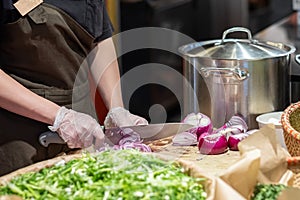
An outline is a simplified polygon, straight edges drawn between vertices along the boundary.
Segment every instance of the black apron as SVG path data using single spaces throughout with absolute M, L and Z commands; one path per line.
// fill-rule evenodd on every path
M 42 3 L 28 14 L 14 22 L 3 25 L 0 30 L 0 60 L 1 69 L 24 86 L 39 95 L 61 106 L 72 108 L 76 107 L 78 111 L 87 113 L 95 116 L 95 110 L 91 99 L 88 78 L 88 67 L 81 66 L 88 53 L 95 47 L 94 38 L 72 18 L 60 9 L 46 3 Z M 38 139 L 40 134 L 48 130 L 47 125 L 12 113 L 0 108 L 0 175 L 7 173 L 35 162 L 54 157 L 57 154 L 68 149 L 66 145 L 51 144 L 47 149 L 39 144 Z M 73 85 L 76 78 L 76 86 Z

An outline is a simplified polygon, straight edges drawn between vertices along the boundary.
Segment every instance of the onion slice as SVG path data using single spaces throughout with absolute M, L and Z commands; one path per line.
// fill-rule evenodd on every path
M 225 136 L 221 134 L 208 134 L 204 133 L 199 139 L 198 148 L 200 153 L 203 154 L 208 154 L 212 155 L 219 154 L 226 152 L 228 148 L 227 144 L 227 140 Z
M 172 140 L 173 144 L 173 145 L 180 146 L 186 146 L 197 145 L 197 138 L 195 134 L 188 132 L 184 132 L 180 133 L 174 136 Z
M 242 117 L 238 115 L 235 115 L 231 117 L 229 121 L 224 124 L 223 128 L 227 128 L 232 126 L 239 125 L 242 127 L 243 132 L 246 132 L 248 129 L 247 123 L 246 122 Z
M 143 143 L 125 143 L 127 144 L 118 145 L 114 145 L 113 148 L 115 150 L 131 149 L 135 149 L 140 151 L 143 152 L 152 152 L 151 148 L 147 145 Z

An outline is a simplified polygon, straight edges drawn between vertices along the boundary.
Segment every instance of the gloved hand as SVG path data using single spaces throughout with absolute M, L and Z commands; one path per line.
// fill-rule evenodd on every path
M 71 148 L 79 148 L 88 147 L 94 144 L 96 149 L 98 149 L 103 146 L 104 140 L 104 135 L 100 125 L 95 119 L 90 116 L 86 114 L 77 112 L 73 110 L 65 108 L 66 107 L 61 107 L 58 112 L 55 119 L 53 126 L 49 126 L 50 131 L 56 131 L 60 136 L 67 144 Z
M 112 109 L 108 112 L 108 113 L 105 119 L 104 124 L 106 131 L 105 133 L 109 141 L 114 144 L 120 145 L 124 145 L 125 143 L 129 143 L 140 142 L 141 140 L 140 135 L 129 128 L 123 128 L 121 127 L 136 125 L 144 125 L 148 124 L 147 120 L 139 116 L 132 114 L 127 110 L 121 107 L 117 107 Z M 119 129 L 115 129 L 109 130 L 111 129 L 108 129 L 114 127 L 119 127 Z
M 107 128 L 116 127 L 120 127 L 136 125 L 147 125 L 148 123 L 149 122 L 145 119 L 139 116 L 135 115 L 131 113 L 127 110 L 121 107 L 115 107 L 117 108 L 112 108 L 108 113 L 106 117 L 104 122 L 104 126 Z

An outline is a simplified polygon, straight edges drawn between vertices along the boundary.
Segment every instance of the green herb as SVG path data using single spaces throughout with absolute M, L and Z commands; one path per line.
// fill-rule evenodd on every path
M 99 199 L 108 200 L 117 199 L 124 200 L 128 199 L 132 200 L 137 199 L 158 199 L 171 200 L 175 199 L 186 200 L 197 199 L 201 200 L 206 198 L 206 194 L 204 190 L 203 184 L 205 180 L 201 178 L 194 178 L 187 175 L 183 172 L 183 168 L 173 163 L 165 162 L 148 154 L 144 154 L 134 150 L 121 150 L 117 151 L 107 151 L 93 156 L 89 154 L 84 155 L 82 159 L 73 160 L 67 163 L 61 163 L 49 168 L 45 168 L 39 172 L 25 174 L 17 177 L 8 184 L 4 186 L 0 187 L 0 195 L 11 194 L 16 194 L 25 199 L 41 199 L 45 200 L 50 199 L 68 200 L 91 199 Z
M 291 125 L 295 130 L 300 131 L 300 109 L 297 109 L 291 113 L 290 116 L 289 120 Z
M 276 200 L 281 191 L 286 188 L 286 186 L 281 184 L 257 184 L 253 193 L 251 200 Z

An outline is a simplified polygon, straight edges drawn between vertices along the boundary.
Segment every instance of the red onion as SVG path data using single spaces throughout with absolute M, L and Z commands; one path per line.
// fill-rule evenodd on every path
M 135 143 L 140 142 L 142 141 L 139 134 L 131 130 L 131 132 L 126 134 L 122 137 L 118 143 L 120 145 L 122 145 L 128 143 Z
M 189 132 L 196 135 L 197 136 L 197 140 L 199 140 L 199 136 L 204 133 L 206 132 L 211 133 L 212 131 L 213 126 L 212 125 L 211 119 L 205 115 L 201 113 L 196 113 L 198 114 L 192 113 L 188 115 L 182 120 L 183 123 L 187 123 L 196 126 L 192 128 L 187 131 Z
M 228 139 L 230 135 L 234 135 L 242 133 L 244 133 L 246 130 L 245 131 L 242 125 L 232 125 L 234 126 L 229 126 L 231 127 L 217 129 L 217 130 L 213 132 L 218 133 L 219 133 L 225 136 L 226 136 L 227 140 Z
M 237 125 L 241 125 L 243 130 L 245 130 L 242 132 L 246 132 L 248 128 L 247 124 L 244 119 L 241 116 L 235 115 L 231 117 L 229 121 L 224 124 L 223 128 L 225 128 Z
M 135 149 L 144 152 L 151 152 L 151 148 L 147 145 L 142 143 L 142 140 L 139 134 L 133 131 L 132 129 L 128 128 L 120 128 L 118 129 L 112 129 L 115 131 L 106 131 L 105 133 L 108 137 L 109 141 L 113 143 L 114 144 L 112 148 L 116 150 L 123 149 Z M 98 150 L 101 151 L 111 148 L 109 147 L 104 147 L 100 149 Z
M 241 134 L 231 135 L 229 136 L 228 141 L 228 146 L 230 150 L 232 150 L 237 151 L 238 149 L 238 143 L 250 135 L 246 134 L 248 133 L 239 133 Z
M 228 149 L 226 137 L 224 135 L 220 134 L 208 134 L 201 136 L 199 139 L 198 148 L 201 154 L 210 154 L 212 155 L 224 153 Z
M 173 145 L 183 146 L 187 146 L 196 145 L 197 143 L 197 138 L 195 134 L 188 132 L 183 132 L 181 133 L 180 133 L 174 136 L 172 140 L 173 141 Z
M 198 141 L 202 138 L 208 135 L 211 135 L 213 133 L 204 132 L 206 133 L 201 134 L 199 137 Z
M 151 152 L 151 148 L 147 145 L 142 143 L 125 143 L 127 144 L 119 145 L 114 145 L 113 148 L 115 150 L 130 149 L 134 149 L 138 150 L 142 152 Z
M 257 129 L 252 129 L 254 130 L 250 130 L 245 133 L 236 134 L 234 135 L 230 135 L 228 139 L 228 146 L 230 150 L 238 150 L 238 143 L 249 136 L 250 135 L 255 132 L 259 130 Z
M 237 115 L 233 115 L 230 120 L 227 122 L 220 128 L 215 131 L 215 133 L 219 133 L 225 135 L 227 139 L 228 139 L 230 135 L 240 134 L 241 133 L 245 133 L 247 131 L 248 127 L 246 123 L 243 118 Z

